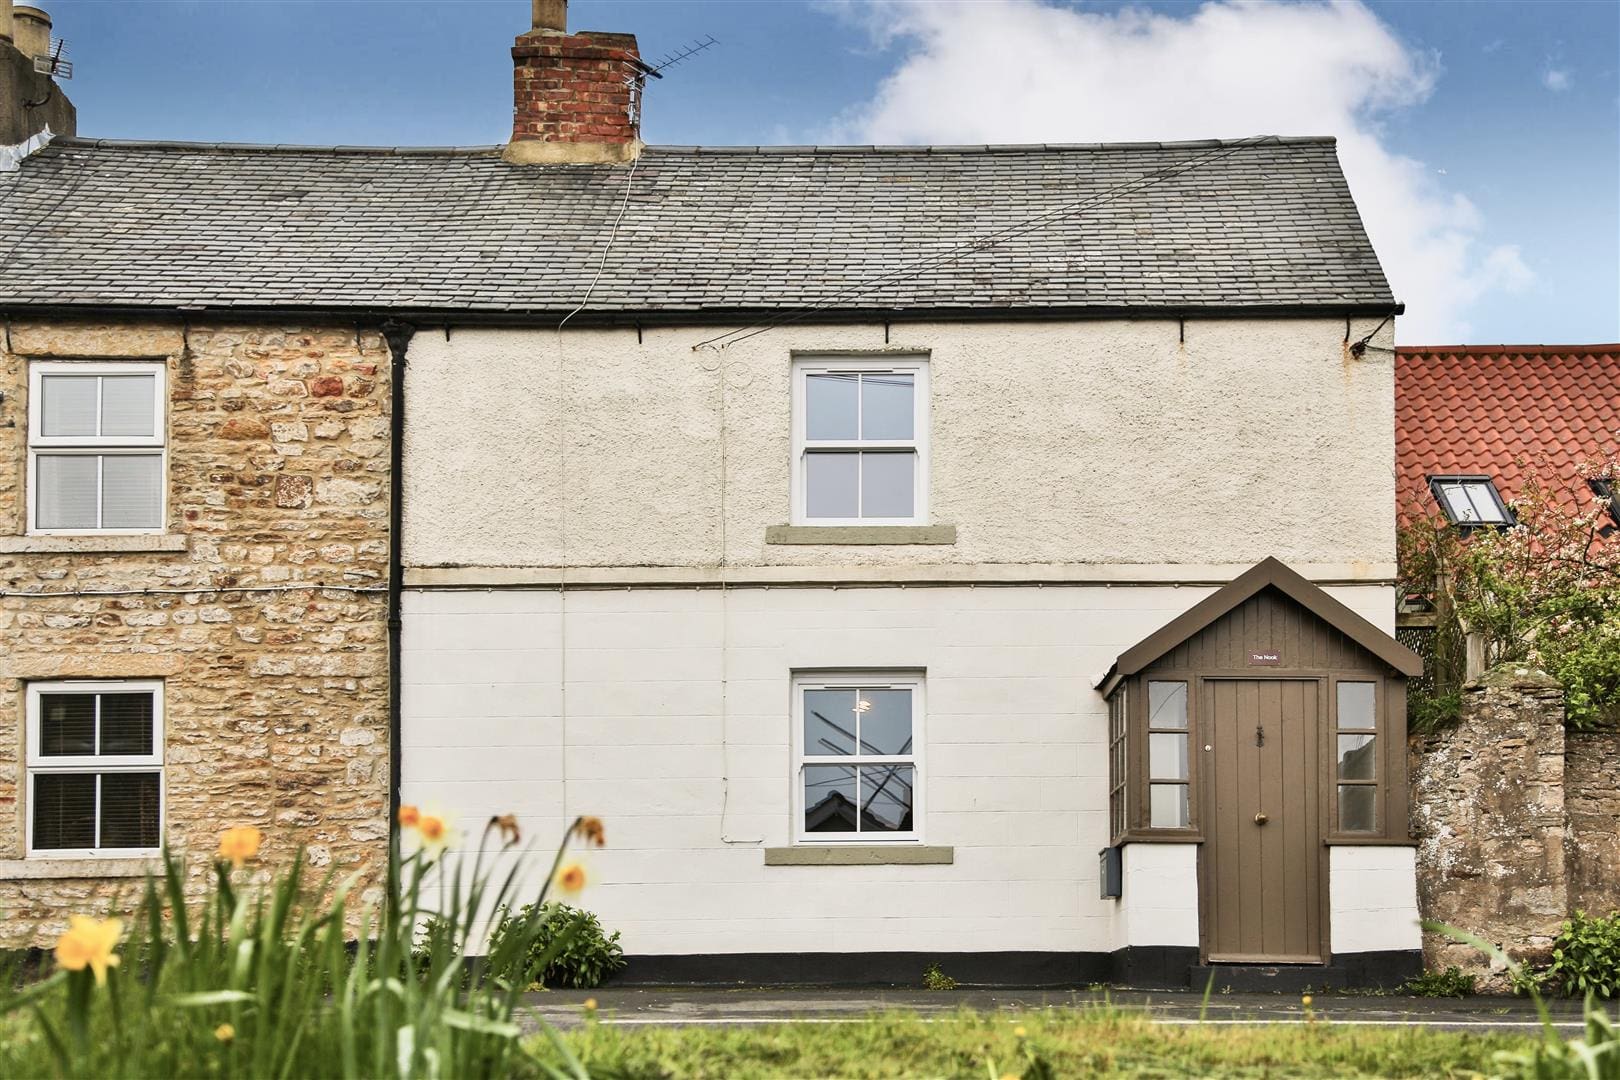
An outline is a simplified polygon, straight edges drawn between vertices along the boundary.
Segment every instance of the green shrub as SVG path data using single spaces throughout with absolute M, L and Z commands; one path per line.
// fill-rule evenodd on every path
M 514 979 L 527 978 L 523 985 L 584 989 L 597 987 L 626 966 L 618 930 L 607 935 L 595 913 L 556 902 L 523 905 L 514 913 L 502 918 L 491 938 L 491 954 L 500 953 L 507 937 L 530 921 L 539 925 L 528 953 L 522 960 L 522 970 L 503 973 Z
M 922 981 L 925 989 L 933 991 L 942 991 L 955 990 L 958 986 L 957 980 L 945 974 L 936 962 L 929 965 L 924 971 Z
M 1610 999 L 1620 993 L 1620 913 L 1612 913 L 1606 918 L 1589 916 L 1578 910 L 1573 917 L 1565 922 L 1554 942 L 1551 961 L 1544 973 L 1548 986 L 1567 996 L 1593 996 Z
M 1432 694 L 1413 693 L 1409 698 L 1408 719 L 1409 730 L 1413 734 L 1433 734 L 1455 725 L 1460 717 L 1462 699 L 1460 691 L 1454 690 L 1446 693 Z
M 1400 989 L 1411 995 L 1425 997 L 1465 997 L 1473 995 L 1476 990 L 1476 978 L 1474 974 L 1462 972 L 1458 967 L 1450 967 L 1442 971 L 1426 971 L 1404 983 Z

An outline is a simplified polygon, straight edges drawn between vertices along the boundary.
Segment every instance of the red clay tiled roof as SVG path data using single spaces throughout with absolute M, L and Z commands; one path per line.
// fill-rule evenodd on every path
M 1434 509 L 1426 479 L 1433 474 L 1479 474 L 1492 476 L 1505 499 L 1515 497 L 1524 471 L 1520 464 L 1544 456 L 1572 466 L 1620 443 L 1620 344 L 1567 346 L 1404 346 L 1396 349 L 1396 450 L 1398 495 L 1403 512 L 1415 496 L 1430 510 Z

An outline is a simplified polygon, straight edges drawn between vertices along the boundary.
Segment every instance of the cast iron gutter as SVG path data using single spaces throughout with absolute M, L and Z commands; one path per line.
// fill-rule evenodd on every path
M 405 386 L 406 354 L 416 327 L 391 319 L 381 325 L 381 332 L 390 350 L 390 463 L 389 486 L 389 568 L 387 602 L 387 618 L 389 754 L 389 828 L 391 837 L 397 828 L 401 801 L 402 767 L 401 660 L 403 568 L 403 464 L 406 405 Z
M 1403 315 L 1405 303 L 1377 302 L 1248 305 L 1102 305 L 818 308 L 752 308 L 597 310 L 580 312 L 568 320 L 571 327 L 615 327 L 638 328 L 693 326 L 743 327 L 776 322 L 798 325 L 903 322 L 1060 321 L 1126 319 L 1333 318 Z M 280 322 L 292 318 L 323 322 L 375 324 L 387 320 L 407 320 L 417 327 L 471 326 L 556 328 L 568 313 L 562 310 L 512 308 L 503 310 L 432 307 L 391 307 L 372 305 L 295 305 L 277 306 L 97 304 L 35 304 L 0 301 L 0 317 L 25 319 L 72 318 L 213 320 L 219 322 Z

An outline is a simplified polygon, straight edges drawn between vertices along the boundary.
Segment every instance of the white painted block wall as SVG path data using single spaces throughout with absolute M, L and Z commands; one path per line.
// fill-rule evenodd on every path
M 1115 924 L 1112 948 L 1155 946 L 1197 947 L 1199 943 L 1198 864 L 1199 845 L 1194 844 L 1175 844 L 1139 843 L 1125 846 L 1123 850 L 1121 898 L 1115 906 Z
M 491 814 L 511 813 L 548 842 L 575 813 L 600 814 L 607 822 L 609 846 L 590 860 L 596 884 L 584 899 L 636 954 L 815 951 L 1110 951 L 1121 946 L 1115 902 L 1098 899 L 1097 853 L 1107 842 L 1106 713 L 1092 684 L 1119 653 L 1209 593 L 1205 587 L 946 587 L 557 590 L 410 590 L 405 597 L 402 760 L 405 800 L 448 809 L 473 838 Z M 925 843 L 956 848 L 952 866 L 765 867 L 761 848 L 791 843 L 790 675 L 806 668 L 923 668 L 929 712 L 922 722 Z M 1129 918 L 1130 943 L 1183 944 L 1185 913 L 1144 907 Z M 1386 629 L 1394 606 L 1388 587 L 1330 589 L 1350 607 Z
M 1330 850 L 1330 931 L 1333 950 L 1338 953 L 1414 950 L 1422 948 L 1416 890 L 1416 848 L 1405 846 L 1355 846 L 1337 846 Z

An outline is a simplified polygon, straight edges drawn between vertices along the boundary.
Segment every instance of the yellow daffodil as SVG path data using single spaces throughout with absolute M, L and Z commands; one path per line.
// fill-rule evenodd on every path
M 233 1025 L 227 1022 L 221 1024 L 216 1028 L 214 1033 L 217 1040 L 227 1043 L 232 1041 L 235 1037 L 235 1030 Z
M 561 867 L 557 873 L 555 880 L 556 886 L 563 892 L 570 895 L 576 895 L 582 891 L 587 884 L 587 874 L 584 866 L 577 862 L 567 864 Z
M 97 984 L 105 984 L 107 969 L 118 966 L 120 958 L 113 952 L 122 934 L 123 922 L 117 918 L 99 919 L 76 915 L 70 918 L 69 929 L 61 935 L 55 948 L 55 957 L 59 968 L 70 971 L 80 971 L 87 967 L 92 968 Z
M 1027 1035 L 1027 1031 L 1022 1025 L 1014 1028 L 1014 1036 L 1021 1039 Z
M 420 812 L 416 805 L 401 805 L 398 814 L 398 823 L 403 828 L 416 828 L 420 819 Z
M 255 826 L 241 826 L 228 829 L 222 834 L 218 852 L 218 858 L 230 861 L 234 868 L 239 869 L 248 861 L 256 857 L 262 842 L 262 831 Z
M 1302 1005 L 1307 1009 L 1311 1007 L 1313 1000 L 1312 996 L 1307 994 L 1301 997 Z
M 587 998 L 583 1003 L 584 1010 L 588 1012 L 593 1012 L 597 1010 L 598 1006 L 597 1000 L 594 998 Z
M 437 814 L 421 813 L 415 827 L 423 849 L 431 853 L 441 852 L 448 845 L 450 838 L 450 829 L 445 817 Z

